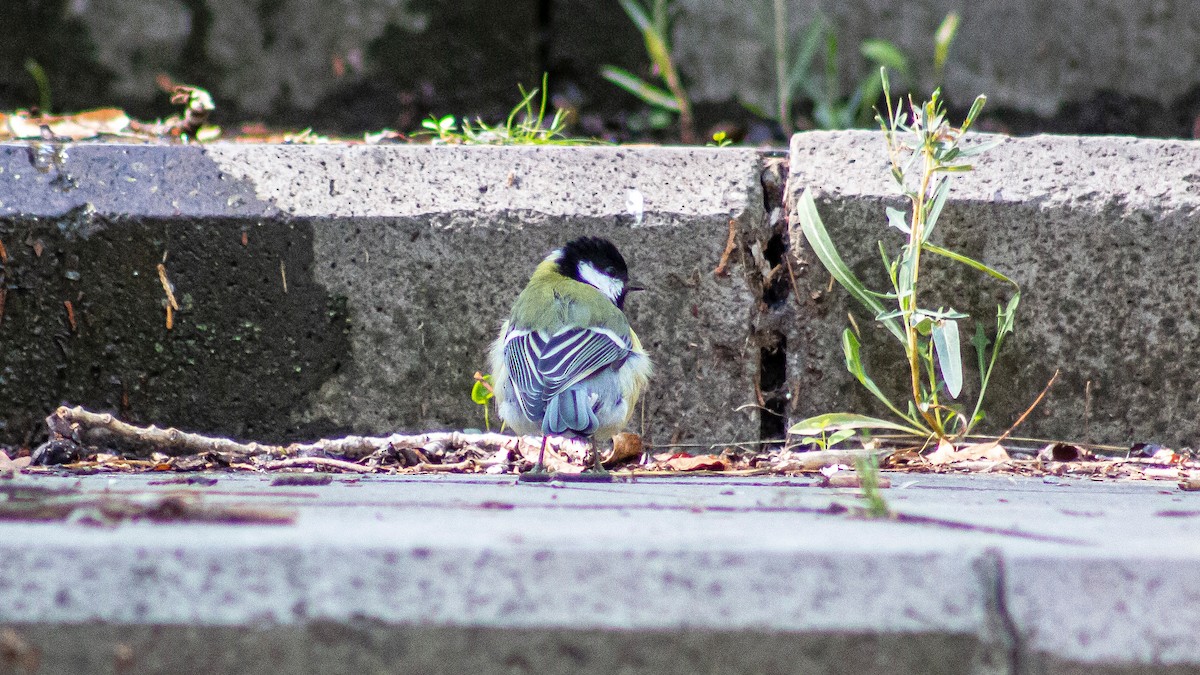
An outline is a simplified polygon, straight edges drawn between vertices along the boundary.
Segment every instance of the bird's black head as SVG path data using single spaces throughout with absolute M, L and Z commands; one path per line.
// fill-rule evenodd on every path
M 636 288 L 630 286 L 628 270 L 625 260 L 616 247 L 608 240 L 596 237 L 583 237 L 572 240 L 556 252 L 559 274 L 596 287 L 618 307 L 622 310 L 627 292 Z

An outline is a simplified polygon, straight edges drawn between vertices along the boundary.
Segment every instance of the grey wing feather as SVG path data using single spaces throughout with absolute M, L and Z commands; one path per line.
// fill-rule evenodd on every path
M 631 353 L 631 342 L 603 329 L 571 327 L 549 336 L 537 331 L 515 331 L 508 337 L 504 349 L 504 354 L 520 407 L 530 420 L 540 420 L 545 415 L 547 404 L 558 394 L 604 368 L 623 362 Z

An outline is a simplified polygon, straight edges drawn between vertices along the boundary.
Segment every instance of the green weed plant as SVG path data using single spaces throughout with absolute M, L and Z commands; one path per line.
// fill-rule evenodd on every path
M 772 0 L 772 30 L 776 103 L 776 109 L 770 112 L 747 106 L 760 117 L 776 120 L 788 134 L 796 128 L 793 109 L 805 100 L 812 101 L 813 124 L 819 129 L 843 129 L 868 126 L 872 119 L 873 108 L 882 93 L 882 81 L 874 75 L 875 68 L 887 68 L 900 74 L 906 86 L 911 86 L 910 57 L 892 42 L 880 39 L 863 39 L 858 48 L 860 55 L 874 66 L 872 74 L 860 80 L 848 94 L 843 94 L 838 60 L 839 42 L 828 20 L 819 13 L 814 15 L 795 47 L 789 44 L 787 37 L 788 16 L 786 0 Z M 934 74 L 936 86 L 941 86 L 943 72 L 959 23 L 958 15 L 952 12 L 945 17 L 934 34 Z M 820 52 L 823 62 L 822 70 L 815 67 L 816 57 Z
M 886 68 L 879 71 L 886 104 L 886 118 L 880 112 L 876 117 L 885 138 L 892 178 L 908 203 L 908 210 L 886 207 L 887 226 L 906 236 L 897 258 L 890 257 L 882 240 L 878 249 L 891 287 L 881 293 L 867 288 L 845 264 L 818 214 L 812 194 L 807 190 L 799 198 L 796 215 L 804 235 L 826 270 L 882 325 L 900 346 L 908 366 L 909 389 L 906 404 L 894 400 L 871 378 L 863 364 L 857 325 L 842 332 L 842 346 L 848 371 L 895 415 L 893 421 L 852 413 L 831 413 L 803 420 L 792 427 L 789 432 L 806 438 L 855 430 L 890 430 L 939 439 L 964 437 L 984 418 L 982 406 L 1002 343 L 1013 331 L 1021 289 L 1012 279 L 981 262 L 934 244 L 931 238 L 948 197 L 952 176 L 973 169 L 966 161 L 1001 142 L 963 145 L 963 138 L 984 107 L 986 96 L 977 97 L 961 126 L 955 128 L 947 119 L 939 89 L 924 104 L 892 105 Z M 963 359 L 959 325 L 970 317 L 952 308 L 931 308 L 920 305 L 923 254 L 932 254 L 972 268 L 1013 287 L 1012 296 L 997 308 L 995 328 L 990 338 L 981 322 L 976 322 L 971 344 L 975 349 L 981 388 L 972 407 L 959 402 L 963 384 Z
M 556 109 L 553 115 L 547 120 L 548 88 L 548 76 L 543 74 L 541 87 L 526 91 L 523 86 L 517 85 L 523 99 L 511 111 L 503 123 L 488 124 L 478 117 L 473 122 L 466 118 L 459 120 L 453 115 L 440 117 L 432 116 L 422 122 L 422 131 L 417 133 L 431 137 L 437 143 L 471 145 L 578 145 L 598 142 L 588 139 L 574 139 L 566 136 L 567 116 L 564 110 Z
M 643 5 L 637 0 L 619 0 L 621 7 L 642 35 L 646 50 L 654 70 L 667 89 L 652 84 L 625 69 L 610 65 L 602 67 L 600 73 L 605 79 L 638 98 L 658 111 L 663 111 L 678 115 L 680 124 L 680 140 L 686 144 L 695 144 L 698 139 L 695 129 L 691 103 L 671 53 L 670 40 L 670 29 L 672 0 L 652 0 L 652 5 Z

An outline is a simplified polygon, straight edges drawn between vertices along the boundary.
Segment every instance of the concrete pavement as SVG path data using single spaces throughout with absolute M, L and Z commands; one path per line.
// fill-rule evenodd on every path
M 211 504 L 237 504 L 295 511 L 294 525 L 159 524 L 140 521 L 102 528 L 79 523 L 0 522 L 0 627 L 41 656 L 39 672 L 177 672 L 205 664 L 204 672 L 563 672 L 964 673 L 1186 672 L 1200 666 L 1199 605 L 1192 569 L 1200 558 L 1200 505 L 1172 484 L 894 474 L 885 498 L 908 522 L 855 518 L 856 491 L 817 488 L 813 479 L 657 479 L 607 485 L 516 485 L 511 477 L 336 477 L 329 485 L 271 486 L 267 475 L 214 474 L 213 486 L 147 485 L 162 476 L 25 477 L 19 484 L 78 488 L 130 497 L 184 490 Z

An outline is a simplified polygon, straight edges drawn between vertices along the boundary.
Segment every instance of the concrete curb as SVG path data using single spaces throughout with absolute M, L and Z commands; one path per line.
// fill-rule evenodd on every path
M 22 444 L 35 439 L 45 413 L 63 401 L 113 411 L 131 420 L 263 440 L 307 439 L 332 434 L 481 426 L 482 415 L 465 393 L 504 312 L 538 258 L 568 237 L 589 232 L 614 238 L 653 292 L 636 297 L 629 314 L 659 366 L 654 388 L 635 426 L 655 441 L 716 443 L 779 438 L 790 419 L 836 409 L 871 410 L 875 403 L 845 374 L 838 339 L 848 307 L 787 224 L 782 203 L 806 187 L 815 187 L 826 222 L 856 270 L 882 287 L 873 243 L 885 234 L 880 213 L 893 202 L 878 135 L 866 131 L 796 135 L 786 178 L 777 161 L 747 149 L 572 147 L 528 148 L 384 146 L 174 146 L 9 144 L 0 147 L 0 240 L 6 244 L 5 361 L 0 367 L 0 442 Z M 999 431 L 1023 410 L 1058 367 L 1059 384 L 1022 433 L 1124 444 L 1139 439 L 1181 446 L 1195 444 L 1189 422 L 1200 414 L 1192 362 L 1200 358 L 1195 269 L 1198 144 L 1116 138 L 1037 137 L 1009 140 L 980 159 L 976 173 L 961 177 L 938 230 L 945 243 L 1010 273 L 1025 289 L 1016 329 L 993 380 L 987 423 Z M 929 301 L 962 308 L 988 323 L 1005 291 L 967 274 L 951 273 L 946 288 L 962 289 Z M 868 331 L 864 352 L 875 379 L 890 386 L 897 362 Z M 171 331 L 164 326 L 165 295 L 157 271 L 162 259 L 181 306 Z M 727 276 L 716 275 L 731 229 L 737 234 Z
M 1200 172 L 1200 143 L 1109 137 L 1042 136 L 1009 139 L 977 159 L 975 172 L 956 175 L 934 239 L 1009 275 L 1023 287 L 1015 337 L 1007 344 L 989 390 L 988 417 L 992 430 L 1004 430 L 1030 403 L 1057 368 L 1063 372 L 1052 393 L 1020 431 L 1026 436 L 1083 439 L 1115 445 L 1147 440 L 1179 447 L 1196 445 L 1194 421 L 1200 414 L 1195 363 L 1200 356 L 1194 336 L 1200 335 L 1200 295 L 1194 251 L 1200 249 Z M 796 135 L 792 141 L 788 199 L 793 202 L 804 189 L 814 189 L 823 219 L 851 268 L 876 288 L 884 287 L 876 240 L 896 243 L 902 235 L 886 232 L 884 205 L 903 206 L 891 183 L 881 135 L 875 132 L 815 132 Z M 793 418 L 829 411 L 832 405 L 857 410 L 875 409 L 878 405 L 846 374 L 838 336 L 851 308 L 870 334 L 879 333 L 839 289 L 827 294 L 828 279 L 794 223 L 791 237 L 800 306 L 781 307 L 780 331 L 787 333 L 789 383 L 794 396 Z M 928 261 L 927 290 L 944 283 L 948 292 L 929 291 L 923 302 L 967 310 L 993 332 L 996 304 L 1010 295 L 1001 285 L 957 270 L 937 259 Z M 876 380 L 901 382 L 893 345 L 869 336 L 864 351 Z
M 631 301 L 630 316 L 657 365 L 656 392 L 635 425 L 662 441 L 696 439 L 699 428 L 728 439 L 757 439 L 759 422 L 753 408 L 758 354 L 749 343 L 754 294 L 737 256 L 727 277 L 714 277 L 732 227 L 749 235 L 764 228 L 759 154 L 709 148 L 334 146 L 164 146 L 34 144 L 0 146 L 0 239 L 9 243 L 8 300 L 0 330 L 11 339 L 3 374 L 0 440 L 22 442 L 52 406 L 67 400 L 177 427 L 263 439 L 307 438 L 336 433 L 483 426 L 482 412 L 468 398 L 474 370 L 486 370 L 485 349 L 537 260 L 566 240 L 585 233 L 610 237 L 622 248 L 636 276 L 654 290 Z M 164 325 L 165 296 L 155 267 L 163 260 L 182 306 L 170 331 Z M 46 379 L 55 368 L 72 376 Z

